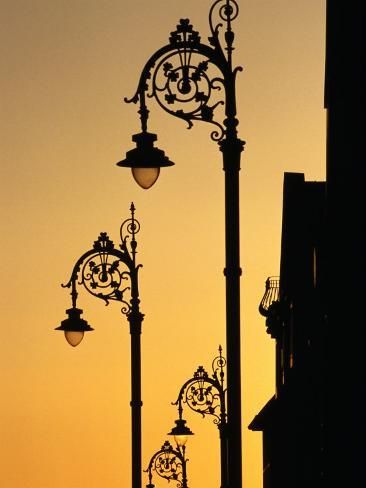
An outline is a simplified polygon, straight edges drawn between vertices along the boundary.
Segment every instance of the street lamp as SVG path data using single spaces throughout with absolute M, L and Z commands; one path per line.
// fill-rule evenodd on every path
M 131 137 L 136 144 L 137 147 L 127 152 L 125 160 L 117 163 L 119 166 L 131 168 L 134 179 L 142 188 L 147 189 L 153 185 L 157 179 L 160 173 L 160 168 L 174 165 L 165 154 L 165 152 L 153 146 L 158 137 L 154 134 L 144 131 Z
M 86 252 L 76 261 L 69 282 L 62 287 L 71 288 L 72 307 L 66 311 L 68 318 L 62 321 L 60 326 L 55 329 L 64 331 L 66 339 L 70 345 L 75 346 L 81 342 L 85 332 L 93 330 L 85 320 L 81 318 L 82 310 L 76 307 L 77 296 L 77 285 L 82 285 L 92 295 L 103 300 L 107 305 L 111 299 L 122 303 L 121 311 L 127 318 L 130 325 L 131 345 L 131 402 L 132 456 L 132 488 L 141 488 L 141 340 L 141 327 L 144 316 L 139 309 L 138 270 L 142 265 L 136 263 L 136 253 L 137 243 L 135 237 L 140 229 L 140 223 L 134 218 L 135 210 L 133 202 L 130 208 L 131 217 L 123 222 L 120 228 L 121 243 L 118 250 L 105 232 L 101 233 L 91 249 Z
M 239 10 L 236 0 L 214 0 L 209 13 L 209 24 L 211 33 L 207 44 L 202 43 L 198 32 L 194 30 L 188 19 L 181 19 L 175 31 L 171 33 L 168 44 L 161 48 L 152 55 L 143 68 L 136 93 L 128 102 L 138 103 L 141 126 L 141 132 L 133 137 L 136 148 L 128 152 L 125 159 L 116 164 L 123 167 L 128 167 L 140 174 L 151 173 L 148 182 L 140 181 L 135 173 L 135 178 L 143 188 L 149 188 L 156 180 L 159 173 L 158 168 L 173 164 L 160 149 L 154 148 L 153 143 L 158 138 L 148 132 L 147 125 L 149 113 L 146 103 L 147 98 L 154 98 L 162 109 L 168 113 L 185 121 L 190 129 L 196 120 L 211 123 L 215 126 L 210 138 L 217 143 L 223 156 L 223 167 L 225 174 L 225 269 L 224 273 L 226 280 L 226 340 L 227 362 L 227 420 L 228 462 L 230 469 L 228 484 L 231 488 L 241 488 L 242 483 L 241 358 L 240 319 L 240 280 L 241 272 L 239 254 L 239 181 L 240 159 L 245 143 L 238 138 L 237 131 L 235 79 L 240 67 L 233 68 L 232 59 L 234 36 L 231 23 L 237 18 Z M 224 112 L 218 121 L 217 115 L 223 106 Z
M 178 447 L 179 447 L 183 448 L 187 442 L 189 436 L 194 435 L 193 433 L 188 426 L 185 425 L 186 421 L 181 418 L 181 415 L 180 418 L 175 421 L 175 425 L 168 434 L 174 436 L 174 439 Z
M 183 413 L 183 404 L 186 404 L 192 410 L 200 414 L 204 417 L 208 415 L 214 416 L 214 422 L 218 427 L 220 438 L 220 453 L 221 475 L 221 488 L 228 488 L 228 480 L 229 476 L 228 469 L 228 462 L 227 458 L 228 454 L 227 437 L 227 423 L 226 404 L 225 399 L 226 391 L 224 387 L 224 368 L 226 364 L 226 360 L 222 355 L 222 349 L 220 345 L 219 350 L 219 355 L 215 357 L 212 363 L 212 375 L 210 376 L 201 365 L 193 375 L 193 376 L 184 383 L 179 392 L 177 400 L 173 404 L 178 406 L 179 422 L 186 422 L 182 419 Z
M 177 481 L 177 488 L 188 488 L 187 481 L 186 464 L 188 460 L 185 458 L 187 437 L 194 434 L 185 424 L 185 420 L 175 420 L 176 424 L 168 435 L 173 435 L 176 443 L 176 448 L 175 450 L 168 440 L 165 442 L 160 450 L 153 454 L 151 458 L 146 472 L 148 472 L 149 482 L 146 486 L 146 488 L 153 488 L 156 486 L 152 482 L 153 471 L 161 477 L 169 481 Z

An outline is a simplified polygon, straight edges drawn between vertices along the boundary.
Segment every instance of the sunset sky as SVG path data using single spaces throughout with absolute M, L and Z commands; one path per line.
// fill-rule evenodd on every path
M 189 18 L 206 42 L 210 0 L 157 1 L 137 0 L 2 0 L 1 5 L 1 190 L 2 234 L 0 360 L 1 397 L 0 410 L 0 486 L 8 488 L 122 488 L 130 486 L 130 338 L 128 324 L 117 303 L 108 305 L 80 290 L 78 303 L 93 330 L 75 350 L 67 344 L 61 332 L 54 331 L 70 306 L 69 292 L 59 285 L 68 281 L 75 260 L 90 248 L 101 231 L 106 231 L 117 245 L 121 221 L 128 217 L 132 200 L 142 229 L 138 235 L 138 261 L 144 265 L 140 273 L 141 310 L 145 315 L 142 338 L 143 369 L 143 467 L 147 467 L 151 455 L 161 447 L 178 414 L 173 405 L 180 387 L 201 364 L 208 370 L 220 343 L 225 351 L 224 206 L 222 159 L 216 143 L 210 141 L 210 127 L 202 123 L 187 131 L 184 122 L 165 113 L 151 102 L 150 130 L 158 134 L 158 144 L 177 165 L 163 170 L 155 186 L 146 192 L 138 187 L 127 170 L 115 165 L 133 145 L 130 137 L 140 129 L 136 105 L 122 103 L 135 92 L 141 69 L 154 51 L 165 45 L 180 18 Z M 323 108 L 325 0 L 243 0 L 233 28 L 236 33 L 234 63 L 244 67 L 237 80 L 239 136 L 246 141 L 241 173 L 242 356 L 244 488 L 262 488 L 261 434 L 247 431 L 248 423 L 274 393 L 274 345 L 257 310 L 267 276 L 279 274 L 283 172 L 304 172 L 307 180 L 325 179 L 325 112 Z M 219 436 L 212 420 L 187 411 L 187 422 L 196 435 L 187 444 L 189 488 L 219 488 Z M 155 479 L 157 488 L 166 486 L 166 480 Z

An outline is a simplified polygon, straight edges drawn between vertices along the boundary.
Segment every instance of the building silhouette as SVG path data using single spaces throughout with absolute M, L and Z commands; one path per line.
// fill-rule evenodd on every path
M 285 173 L 284 186 L 280 278 L 268 278 L 259 311 L 266 317 L 267 331 L 276 341 L 276 393 L 254 418 L 248 428 L 263 432 L 263 448 L 264 488 L 341 487 L 361 488 L 366 486 L 365 365 L 366 342 L 365 337 L 365 243 L 365 86 L 365 1 L 338 2 L 327 0 L 325 107 L 327 111 L 327 173 L 325 182 L 306 182 L 303 174 Z

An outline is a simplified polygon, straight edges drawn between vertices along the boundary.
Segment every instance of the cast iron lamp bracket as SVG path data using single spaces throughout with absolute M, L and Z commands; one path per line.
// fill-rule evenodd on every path
M 161 477 L 169 481 L 177 481 L 177 488 L 187 488 L 186 469 L 186 464 L 188 460 L 185 457 L 185 446 L 177 447 L 177 449 L 173 448 L 169 441 L 165 441 L 161 449 L 152 455 L 148 467 L 144 472 L 148 472 L 149 482 L 148 487 L 155 487 L 152 483 L 153 471 Z
M 208 415 L 214 416 L 214 422 L 221 430 L 226 424 L 226 390 L 224 387 L 224 368 L 226 364 L 226 360 L 222 355 L 222 349 L 219 345 L 219 355 L 215 357 L 212 363 L 212 375 L 210 376 L 201 365 L 199 366 L 193 376 L 182 385 L 177 400 L 172 404 L 178 406 L 179 419 L 182 419 L 183 411 L 183 404 L 186 404 L 192 410 L 200 414 L 204 417 Z
M 146 104 L 146 98 L 155 98 L 160 107 L 168 113 L 187 122 L 188 128 L 192 127 L 194 121 L 202 121 L 214 124 L 217 128 L 210 134 L 213 140 L 219 142 L 225 137 L 235 139 L 237 134 L 236 127 L 238 123 L 236 118 L 235 81 L 237 72 L 243 69 L 240 67 L 232 68 L 232 56 L 234 36 L 231 26 L 232 21 L 237 17 L 239 9 L 236 0 L 216 0 L 211 7 L 209 14 L 209 22 L 211 35 L 208 39 L 209 45 L 202 43 L 198 32 L 194 30 L 188 19 L 181 19 L 175 31 L 171 33 L 168 44 L 157 51 L 152 55 L 143 68 L 136 93 L 131 99 L 124 98 L 126 103 L 139 103 L 139 113 L 141 121 L 142 133 L 146 133 L 149 111 Z M 226 118 L 221 122 L 214 120 L 214 111 L 220 105 L 225 105 L 225 112 Z M 225 33 L 222 32 L 225 24 Z
M 118 250 L 105 232 L 100 233 L 98 239 L 94 242 L 93 247 L 82 255 L 75 264 L 69 282 L 60 286 L 71 288 L 72 308 L 76 309 L 77 291 L 77 285 L 82 285 L 91 295 L 104 300 L 107 306 L 110 300 L 120 301 L 123 305 L 121 312 L 128 316 L 132 313 L 136 313 L 139 303 L 138 278 L 138 270 L 142 265 L 136 265 L 136 253 L 137 243 L 135 237 L 140 229 L 140 223 L 134 218 L 135 208 L 132 202 L 130 209 L 131 217 L 123 222 L 120 228 L 121 243 Z M 129 292 L 130 300 L 126 301 L 125 294 Z

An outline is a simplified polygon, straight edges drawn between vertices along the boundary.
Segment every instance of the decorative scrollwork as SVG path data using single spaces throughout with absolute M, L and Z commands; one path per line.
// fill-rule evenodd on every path
M 130 309 L 130 305 L 125 301 L 124 296 L 125 292 L 131 289 L 129 286 L 123 287 L 124 280 L 128 280 L 130 276 L 129 270 L 124 269 L 120 269 L 121 264 L 125 266 L 123 262 L 114 255 L 104 251 L 101 251 L 90 256 L 84 261 L 79 278 L 79 284 L 84 286 L 88 292 L 95 296 L 104 300 L 108 304 L 110 300 L 116 300 L 124 303 L 123 313 L 127 314 Z
M 213 377 L 217 379 L 220 383 L 223 389 L 224 387 L 224 369 L 226 366 L 226 360 L 222 355 L 222 348 L 220 344 L 219 349 L 219 355 L 214 358 L 212 364 Z
M 132 244 L 132 251 L 135 251 L 136 246 L 135 245 L 135 238 L 136 234 L 140 231 L 140 225 L 139 221 L 135 219 L 134 215 L 135 211 L 135 207 L 132 202 L 130 208 L 131 213 L 131 217 L 122 222 L 120 229 L 120 234 L 122 245 L 126 245 L 127 240 L 130 239 Z
M 150 483 L 152 476 L 152 471 L 154 471 L 161 477 L 169 481 L 177 481 L 177 487 L 180 488 L 183 486 L 183 465 L 186 461 L 183 455 L 174 449 L 168 441 L 166 441 L 160 450 L 154 454 L 150 461 L 148 469 L 144 472 L 149 472 Z
M 236 19 L 239 13 L 239 8 L 238 3 L 234 0 L 217 0 L 211 7 L 209 14 L 209 22 L 211 31 L 213 35 L 222 24 L 215 21 L 216 16 L 222 21 L 229 23 Z
M 123 222 L 123 223 L 121 227 L 121 236 L 122 240 L 126 240 L 127 236 L 134 236 L 139 232 L 140 228 L 140 223 L 135 219 L 128 219 Z
M 206 121 L 217 126 L 219 130 L 215 131 L 216 139 L 223 137 L 224 128 L 218 123 L 213 120 L 214 112 L 217 107 L 225 102 L 215 92 L 220 92 L 224 83 L 223 79 L 210 72 L 209 68 L 212 63 L 209 58 L 199 51 L 199 36 L 187 19 L 182 19 L 175 32 L 171 33 L 170 42 L 173 49 L 158 60 L 151 75 L 151 82 L 147 84 L 149 98 L 154 97 L 160 106 L 167 112 L 186 121 L 190 129 L 194 120 Z
M 200 413 L 203 417 L 206 415 L 213 415 L 219 422 L 220 418 L 219 412 L 221 403 L 221 394 L 219 386 L 214 380 L 210 378 L 202 366 L 200 366 L 194 374 L 194 376 L 189 385 L 185 390 L 183 398 L 183 402 L 187 404 L 193 411 Z
M 142 265 L 136 265 L 135 258 L 137 243 L 135 237 L 140 229 L 140 223 L 134 218 L 135 208 L 132 202 L 130 207 L 131 217 L 123 222 L 120 229 L 122 241 L 118 250 L 106 232 L 101 232 L 91 249 L 85 252 L 75 263 L 70 280 L 61 286 L 71 288 L 72 305 L 75 309 L 78 295 L 77 285 L 82 285 L 92 295 L 103 300 L 108 305 L 111 299 L 122 303 L 121 312 L 129 317 L 132 312 L 134 316 L 143 317 L 139 310 L 138 271 Z M 129 245 L 126 244 L 129 239 Z
M 120 230 L 121 241 L 126 244 L 127 239 L 131 239 L 134 240 L 135 236 L 140 230 L 140 223 L 135 219 L 130 218 L 130 219 L 125 220 L 122 224 Z
M 194 30 L 188 19 L 181 19 L 175 31 L 171 32 L 168 44 L 160 49 L 150 57 L 142 72 L 137 91 L 131 99 L 125 98 L 126 103 L 140 103 L 139 113 L 141 121 L 141 128 L 143 132 L 147 131 L 147 124 L 149 113 L 146 103 L 146 97 L 155 99 L 161 108 L 169 114 L 182 119 L 188 124 L 188 128 L 192 128 L 194 121 L 203 121 L 212 124 L 217 128 L 211 132 L 211 139 L 217 142 L 223 140 L 226 135 L 230 133 L 230 137 L 236 137 L 235 100 L 235 82 L 236 74 L 241 68 L 232 68 L 232 57 L 234 38 L 234 33 L 231 27 L 231 22 L 238 16 L 239 8 L 237 0 L 215 0 L 209 12 L 209 22 L 211 33 L 208 44 L 202 43 L 199 33 Z M 226 29 L 221 29 L 224 22 Z
M 222 349 L 219 345 L 219 355 L 215 357 L 212 363 L 213 373 L 211 377 L 204 368 L 200 365 L 191 378 L 184 383 L 180 390 L 177 400 L 172 404 L 178 406 L 179 418 L 182 418 L 183 408 L 183 404 L 188 405 L 190 409 L 200 414 L 204 417 L 208 415 L 214 416 L 214 423 L 220 428 L 226 424 L 226 403 L 225 399 L 226 391 L 224 387 L 224 369 L 226 365 L 226 360 L 222 355 Z

